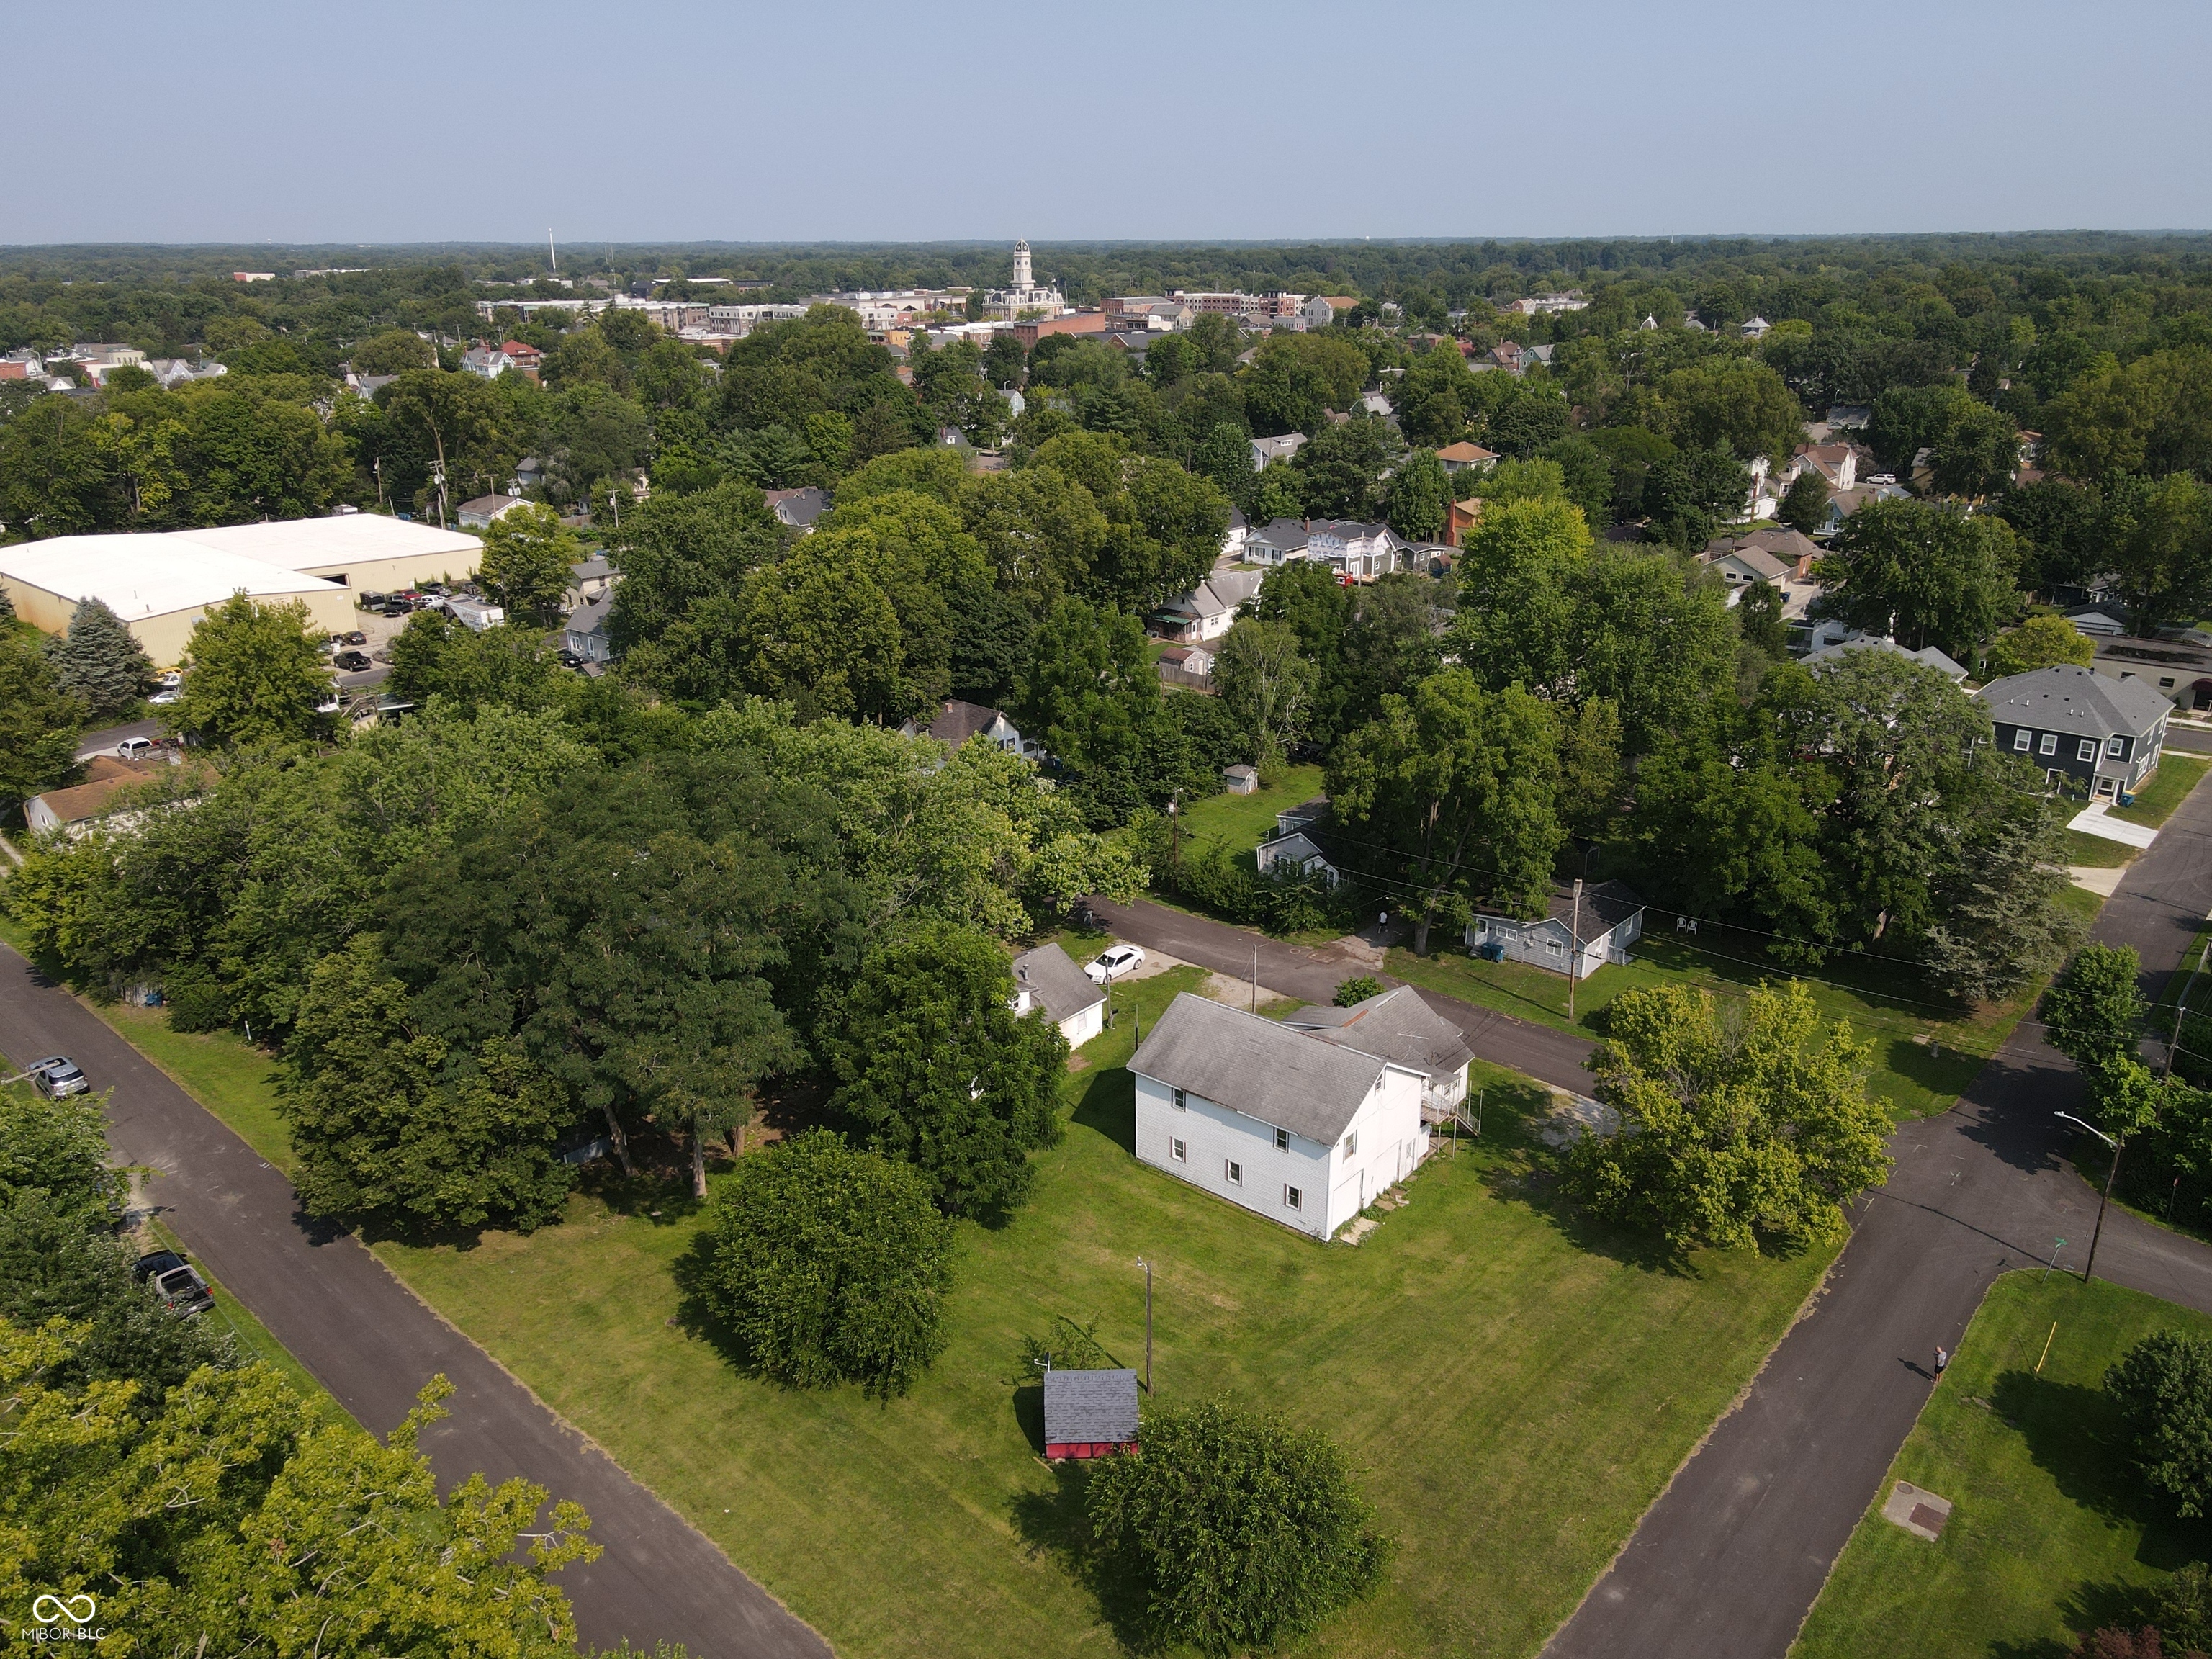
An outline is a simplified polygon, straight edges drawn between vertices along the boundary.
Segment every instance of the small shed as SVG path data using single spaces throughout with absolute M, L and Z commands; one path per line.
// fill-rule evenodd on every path
M 1248 795 L 1257 792 L 1260 783 L 1259 773 L 1255 767 L 1247 764 L 1238 764 L 1224 768 L 1222 774 L 1227 792 L 1234 794 Z
M 1088 1459 L 1121 1451 L 1135 1452 L 1139 1446 L 1139 1384 L 1135 1370 L 1051 1370 L 1044 1376 L 1044 1431 L 1048 1459 Z
M 1320 847 L 1301 830 L 1262 843 L 1255 851 L 1255 866 L 1261 874 L 1293 874 L 1301 878 L 1319 877 L 1334 888 L 1341 877 Z

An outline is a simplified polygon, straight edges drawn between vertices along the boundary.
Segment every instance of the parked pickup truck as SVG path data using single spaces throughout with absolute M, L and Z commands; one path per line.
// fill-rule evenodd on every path
M 134 1266 L 134 1276 L 142 1283 L 149 1283 L 167 1310 L 183 1318 L 197 1317 L 211 1310 L 215 1304 L 205 1283 L 183 1257 L 174 1251 L 164 1249 L 143 1255 Z

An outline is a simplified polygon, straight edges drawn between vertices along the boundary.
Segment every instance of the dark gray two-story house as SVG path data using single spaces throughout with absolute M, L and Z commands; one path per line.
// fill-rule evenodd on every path
M 1992 718 L 1998 751 L 2033 760 L 2053 786 L 2078 783 L 2097 799 L 2136 793 L 2156 765 L 2172 704 L 2166 696 L 2137 681 L 2112 679 L 2081 666 L 2057 665 L 1996 680 L 1976 694 Z

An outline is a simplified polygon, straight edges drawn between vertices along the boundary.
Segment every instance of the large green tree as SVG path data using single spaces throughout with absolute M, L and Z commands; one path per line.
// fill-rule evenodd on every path
M 834 1104 L 854 1121 L 874 1150 L 915 1164 L 928 1180 L 937 1206 L 949 1216 L 1003 1218 L 1024 1200 L 1034 1177 L 1026 1154 L 1058 1140 L 1059 1086 L 1067 1053 L 1066 1039 L 1042 1011 L 1019 1018 L 1013 1012 L 1015 982 L 1004 949 L 977 930 L 933 920 L 911 928 L 872 949 L 846 1000 L 833 1056 L 840 1088 Z
M 484 536 L 478 576 L 488 595 L 519 621 L 547 628 L 557 618 L 561 603 L 573 580 L 572 568 L 581 556 L 581 545 L 550 508 L 532 502 L 508 509 L 490 525 Z
M 1305 732 L 1312 718 L 1319 671 L 1300 651 L 1298 634 L 1288 623 L 1240 617 L 1215 648 L 1215 690 L 1225 710 L 1237 723 L 1249 747 L 1248 760 L 1264 766 L 1279 762 Z
M 52 664 L 30 631 L 0 621 L 0 801 L 12 811 L 22 799 L 64 778 L 72 767 L 78 734 L 87 716 L 83 702 L 61 688 Z
M 153 666 L 142 646 L 126 626 L 104 602 L 94 596 L 79 601 L 65 635 L 48 643 L 47 651 L 59 689 L 80 700 L 93 718 L 110 717 L 135 707 L 151 683 Z
M 1565 835 L 1559 813 L 1559 737 L 1552 709 L 1516 684 L 1490 693 L 1465 668 L 1449 668 L 1425 679 L 1406 696 L 1386 696 L 1377 719 L 1341 739 L 1328 768 L 1328 789 L 1336 816 L 1347 830 L 1376 843 L 1388 876 L 1412 890 L 1417 953 L 1426 954 L 1430 928 L 1439 918 L 1462 922 L 1480 896 L 1520 914 L 1540 914 L 1549 895 L 1553 859 Z
M 404 986 L 390 973 L 377 936 L 364 933 L 316 965 L 310 974 L 288 1051 L 281 1105 L 301 1166 L 294 1180 L 310 1213 L 366 1218 L 412 1231 L 510 1225 L 526 1233 L 557 1218 L 570 1182 L 556 1146 L 579 1115 L 562 1088 L 505 1036 L 489 1037 L 470 1052 L 424 1030 Z
M 1394 1547 L 1380 1532 L 1341 1453 L 1320 1431 L 1296 1427 L 1277 1414 L 1223 1401 L 1146 1410 L 1140 1451 L 1095 1463 L 1084 1492 L 1086 1520 L 1107 1560 L 1135 1589 L 1145 1635 L 1159 1646 L 1187 1644 L 1210 1656 L 1264 1650 L 1313 1630 L 1331 1614 L 1379 1589 Z
M 1844 1021 L 1824 1028 L 1808 986 L 1796 981 L 1752 991 L 1740 1021 L 1724 1020 L 1710 994 L 1676 985 L 1631 992 L 1610 1005 L 1607 1039 L 1595 1058 L 1601 1097 L 1622 1115 L 1620 1133 L 1584 1137 L 1570 1154 L 1570 1183 L 1578 1197 L 1604 1218 L 1662 1233 L 1674 1246 L 1798 1249 L 1842 1236 L 1844 1205 L 1885 1179 L 1892 1161 L 1883 1146 L 1893 1125 L 1885 1105 L 1865 1090 L 1872 1051 Z
M 706 1221 L 701 1280 L 704 1297 L 761 1373 L 796 1388 L 817 1388 L 850 1380 L 883 1396 L 906 1393 L 943 1349 L 942 1299 L 951 1281 L 953 1224 L 935 1209 L 927 1177 L 912 1165 L 850 1146 L 829 1132 L 817 1129 L 744 1158 L 715 1194 Z
M 208 612 L 193 628 L 186 647 L 185 682 L 180 699 L 163 712 L 167 726 L 197 742 L 224 747 L 305 739 L 326 730 L 329 717 L 319 711 L 331 695 L 333 683 L 306 605 L 300 601 L 259 603 L 240 592 Z
M 1835 615 L 1867 632 L 1892 635 L 1909 649 L 1936 645 L 1960 661 L 1972 663 L 1981 643 L 2011 617 L 2018 605 L 2015 538 L 2003 520 L 1910 499 L 1871 502 L 1852 515 L 1815 571 L 1828 587 L 1822 603 Z
M 2162 1329 L 2140 1340 L 2106 1372 L 2104 1390 L 2120 1417 L 2136 1475 L 2160 1504 L 2186 1521 L 2212 1514 L 2212 1340 Z

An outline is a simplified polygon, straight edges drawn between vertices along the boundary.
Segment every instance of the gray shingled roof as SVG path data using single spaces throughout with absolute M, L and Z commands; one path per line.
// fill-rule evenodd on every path
M 1134 1370 L 1054 1370 L 1044 1375 L 1044 1437 L 1048 1444 L 1078 1443 L 1129 1443 L 1139 1439 L 1138 1376 Z
M 1612 879 L 1586 886 L 1580 904 L 1580 937 L 1586 941 L 1597 938 L 1646 907 L 1640 896 L 1623 881 Z M 1555 888 L 1548 904 L 1547 915 L 1572 930 L 1577 912 L 1571 887 L 1564 885 Z M 1503 917 L 1503 912 L 1478 906 L 1476 915 Z
M 1273 1021 L 1183 992 L 1180 993 L 1128 1063 L 1128 1069 L 1322 1145 L 1334 1143 L 1371 1092 L 1383 1069 L 1381 1058 L 1322 1041 Z
M 1801 660 L 1808 668 L 1843 660 L 1849 653 L 1868 650 L 1885 650 L 1937 671 L 1956 683 L 1964 678 L 1967 671 L 1940 649 L 1932 646 L 1909 651 L 1889 637 L 1863 635 L 1827 646 L 1808 654 Z
M 1975 695 L 1985 704 L 1993 721 L 2082 736 L 2142 735 L 2172 711 L 2171 702 L 2142 682 L 2117 680 L 2078 665 L 2057 665 L 2002 678 L 1985 686 Z
M 1104 1000 L 1104 994 L 1057 945 L 1044 945 L 1016 957 L 1012 965 L 1018 986 L 1030 991 L 1042 1003 L 1048 1015 L 1057 1024 Z
M 1436 1078 L 1455 1073 L 1474 1057 L 1459 1030 L 1432 1011 L 1412 988 L 1398 986 L 1348 1007 L 1317 1006 L 1297 1010 L 1284 1022 L 1322 1041 L 1357 1048 Z

